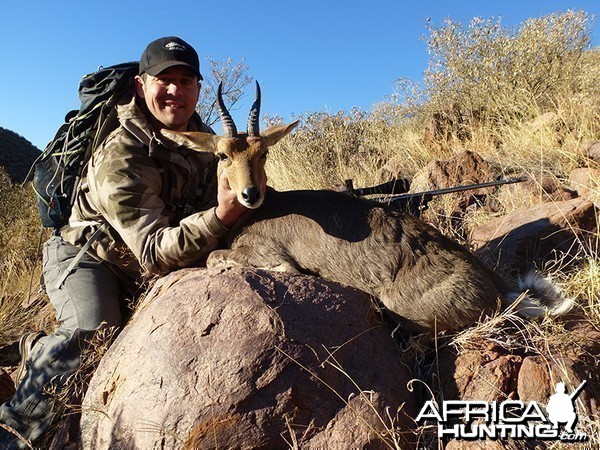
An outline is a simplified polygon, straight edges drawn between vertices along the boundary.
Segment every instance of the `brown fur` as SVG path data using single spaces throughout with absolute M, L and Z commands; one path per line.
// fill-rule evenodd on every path
M 230 250 L 215 251 L 209 257 L 207 266 L 226 266 L 237 265 L 308 273 L 357 288 L 374 296 L 409 330 L 461 329 L 497 309 L 499 293 L 510 288 L 504 280 L 489 270 L 464 248 L 418 219 L 379 204 L 328 191 L 298 191 L 280 192 L 269 190 L 263 205 L 231 233 Z
M 278 192 L 272 189 L 267 192 L 262 207 L 253 210 L 230 232 L 229 249 L 213 251 L 206 264 L 213 267 L 242 266 L 312 274 L 365 291 L 377 298 L 406 329 L 414 331 L 457 330 L 472 324 L 481 318 L 520 300 L 516 310 L 526 317 L 538 316 L 547 313 L 561 314 L 569 309 L 571 302 L 561 296 L 555 287 L 542 277 L 533 275 L 519 287 L 489 269 L 466 249 L 421 220 L 381 204 L 330 191 L 298 191 Z M 169 137 L 197 151 L 211 151 L 228 154 L 220 164 L 226 172 L 232 187 L 238 194 L 264 175 L 264 156 L 268 148 L 294 128 L 294 124 L 268 129 L 258 138 L 250 138 L 242 134 L 234 138 L 224 138 L 196 133 Z M 246 205 L 254 209 L 263 202 L 262 195 L 255 205 Z M 531 295 L 520 295 L 529 288 Z

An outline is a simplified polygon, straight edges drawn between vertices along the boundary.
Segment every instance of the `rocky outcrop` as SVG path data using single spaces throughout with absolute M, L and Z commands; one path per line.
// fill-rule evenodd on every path
M 188 269 L 171 274 L 158 283 L 104 357 L 94 376 L 84 401 L 81 423 L 82 449 L 175 448 L 286 448 L 297 445 L 303 448 L 384 448 L 391 438 L 388 432 L 408 431 L 407 417 L 414 417 L 414 401 L 406 386 L 410 376 L 390 335 L 390 329 L 382 323 L 365 294 L 314 277 L 245 270 Z
M 39 156 L 40 152 L 37 148 L 26 139 L 10 130 L 0 127 L 0 166 L 4 167 L 10 177 L 12 182 L 23 182 L 34 160 Z
M 572 394 L 585 379 L 586 383 L 576 398 L 575 407 L 580 419 L 579 430 L 594 430 L 587 426 L 599 417 L 600 377 L 597 367 L 597 359 L 600 354 L 600 332 L 591 324 L 574 317 L 566 325 L 570 330 L 571 343 L 562 343 L 560 350 L 552 343 L 546 342 L 542 354 L 521 349 L 516 352 L 494 343 L 494 339 L 479 338 L 469 341 L 469 347 L 458 351 L 449 346 L 440 352 L 437 370 L 441 377 L 440 391 L 437 395 L 447 400 L 476 400 L 499 403 L 505 400 L 523 401 L 525 404 L 535 400 L 544 412 L 550 397 L 555 391 L 556 383 L 564 382 L 568 393 Z M 489 440 L 472 441 L 464 440 L 452 440 L 445 445 L 445 450 L 503 449 L 548 448 L 544 441 L 500 439 L 495 441 Z
M 447 399 L 500 401 L 517 390 L 517 378 L 522 361 L 522 357 L 506 353 L 494 345 L 486 348 L 476 351 L 467 351 L 456 354 L 450 351 L 445 352 L 440 359 L 440 366 L 445 376 L 442 381 L 442 390 Z
M 416 173 L 410 187 L 410 193 L 416 193 L 452 187 L 483 183 L 494 180 L 491 167 L 479 154 L 471 151 L 463 151 L 443 160 L 435 160 Z M 466 210 L 472 205 L 479 204 L 485 197 L 493 192 L 493 188 L 480 188 L 461 192 L 446 194 L 430 198 L 432 201 L 428 203 L 428 210 L 422 218 L 441 229 L 447 227 L 442 223 L 446 217 L 451 222 L 457 223 L 463 216 Z
M 579 149 L 579 153 L 586 158 L 600 164 L 600 141 L 585 141 Z
M 573 170 L 570 175 L 569 180 L 571 188 L 581 196 L 586 195 L 592 191 L 596 191 L 600 197 L 600 169 L 589 167 L 584 168 L 578 168 Z
M 472 184 L 488 182 L 493 180 L 493 175 L 490 165 L 477 153 L 470 151 L 464 151 L 447 159 L 434 161 L 426 166 L 415 175 L 412 182 L 410 192 L 419 192 L 436 189 Z M 476 195 L 490 193 L 489 189 L 482 188 L 477 190 L 470 191 L 465 195 Z
M 597 231 L 598 222 L 598 208 L 586 197 L 578 197 L 568 201 L 542 203 L 530 208 L 519 209 L 508 215 L 493 219 L 472 229 L 470 237 L 470 241 L 476 253 L 492 266 L 507 270 L 514 267 L 523 273 L 530 268 L 532 261 L 545 260 L 563 255 L 576 255 L 581 249 L 591 232 Z

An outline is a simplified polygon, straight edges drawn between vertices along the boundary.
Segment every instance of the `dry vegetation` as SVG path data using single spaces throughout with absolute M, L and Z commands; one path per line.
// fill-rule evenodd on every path
M 466 26 L 448 19 L 439 29 L 429 24 L 427 41 L 430 61 L 422 86 L 404 79 L 397 80 L 395 93 L 368 112 L 356 110 L 334 114 L 312 113 L 301 115 L 302 121 L 298 131 L 271 150 L 267 168 L 271 185 L 279 189 L 311 189 L 343 186 L 344 180 L 352 178 L 357 186 L 385 182 L 384 164 L 393 159 L 401 176 L 411 177 L 429 162 L 467 150 L 476 151 L 495 168 L 498 175 L 528 174 L 535 177 L 550 173 L 566 183 L 571 171 L 577 167 L 594 166 L 594 162 L 584 159 L 579 150 L 585 142 L 600 140 L 600 49 L 589 49 L 591 19 L 585 12 L 568 12 L 529 20 L 515 28 L 505 28 L 498 19 L 475 19 Z M 597 233 L 586 247 L 576 271 L 554 264 L 554 270 L 564 283 L 568 292 L 578 298 L 598 326 L 598 275 L 600 239 Z M 503 197 L 498 215 L 541 202 L 543 198 L 525 197 Z M 465 237 L 469 224 L 486 220 L 485 213 L 474 211 L 460 230 L 449 230 L 454 236 Z M 590 194 L 595 201 L 600 194 L 600 188 Z M 273 116 L 270 123 L 279 123 L 281 119 Z
M 28 330 L 39 327 L 37 321 L 37 313 L 44 303 L 35 301 L 30 302 L 29 298 L 34 299 L 38 293 L 41 267 L 37 254 L 41 225 L 35 204 L 34 194 L 30 186 L 23 187 L 12 184 L 4 169 L 0 167 L 0 347 L 13 342 L 23 333 Z M 31 308 L 22 307 L 31 303 Z
M 585 142 L 600 140 L 600 49 L 589 49 L 591 18 L 583 12 L 567 12 L 530 20 L 513 29 L 503 27 L 499 19 L 475 19 L 467 26 L 448 20 L 439 29 L 429 24 L 427 42 L 431 60 L 422 85 L 405 79 L 396 80 L 395 93 L 368 112 L 356 110 L 334 114 L 316 113 L 303 114 L 299 130 L 271 151 L 267 169 L 271 184 L 279 189 L 307 189 L 340 187 L 350 177 L 359 187 L 387 181 L 383 166 L 393 158 L 401 176 L 411 177 L 427 163 L 467 150 L 476 151 L 503 176 L 525 173 L 536 179 L 545 174 L 556 176 L 566 184 L 571 171 L 578 167 L 598 167 L 592 161 L 584 159 L 579 150 Z M 509 312 L 499 318 L 471 328 L 437 344 L 455 348 L 459 351 L 474 342 L 499 344 L 510 351 L 538 355 L 554 360 L 582 345 L 559 321 L 547 319 L 541 323 L 520 320 Z M 577 307 L 596 329 L 600 329 L 600 235 L 596 231 L 583 246 L 584 250 L 576 261 L 550 260 L 542 269 L 560 282 L 567 294 L 576 299 Z M 441 230 L 466 243 L 470 226 L 490 219 L 490 213 L 476 210 L 467 215 L 463 222 Z M 506 214 L 525 206 L 532 206 L 543 201 L 541 197 L 520 195 L 503 197 L 496 215 Z M 600 422 L 597 417 L 581 422 L 581 428 L 593 439 L 585 444 L 556 444 L 551 448 L 590 448 L 596 445 Z M 423 370 L 423 380 L 428 378 L 436 366 L 424 364 L 426 351 L 415 340 L 408 349 Z M 598 179 L 590 198 L 599 206 L 600 183 Z M 427 441 L 427 448 L 435 448 L 440 444 L 434 439 Z M 444 215 L 443 200 L 434 213 Z M 432 386 L 433 393 L 439 395 L 438 386 Z M 279 123 L 281 118 L 273 117 L 271 123 Z
M 475 19 L 466 26 L 449 19 L 439 27 L 429 24 L 427 40 L 430 62 L 422 84 L 399 79 L 392 94 L 368 112 L 357 110 L 335 114 L 307 113 L 300 116 L 301 124 L 297 132 L 272 149 L 267 168 L 271 185 L 281 190 L 329 188 L 343 185 L 344 180 L 352 178 L 358 187 L 385 181 L 383 167 L 390 159 L 397 159 L 401 175 L 410 177 L 429 162 L 466 150 L 475 150 L 495 167 L 499 175 L 519 173 L 551 174 L 565 180 L 574 168 L 594 164 L 583 159 L 578 150 L 585 141 L 600 140 L 600 51 L 590 48 L 591 19 L 585 12 L 569 12 L 529 20 L 515 28 L 505 28 L 499 19 Z M 33 276 L 33 292 L 37 291 L 40 264 L 36 257 L 40 227 L 30 189 L 13 186 L 0 170 L 0 346 L 14 341 L 24 329 L 31 328 L 36 311 L 26 310 L 20 305 L 27 300 Z M 600 236 L 596 233 L 577 262 L 566 267 L 557 260 L 549 269 L 596 328 L 600 328 Z M 491 321 L 455 338 L 450 345 L 460 348 L 477 336 L 542 354 L 569 342 L 569 334 L 556 322 L 518 324 L 524 331 L 518 337 L 489 325 L 497 323 Z M 500 213 L 507 213 L 519 207 L 540 202 L 540 198 L 507 198 L 500 206 Z M 469 224 L 487 219 L 474 212 L 463 229 L 450 231 L 459 236 L 465 237 Z M 597 437 L 598 423 L 593 423 L 587 427 Z M 600 204 L 600 188 L 590 196 Z M 280 117 L 270 117 L 269 123 L 280 123 Z

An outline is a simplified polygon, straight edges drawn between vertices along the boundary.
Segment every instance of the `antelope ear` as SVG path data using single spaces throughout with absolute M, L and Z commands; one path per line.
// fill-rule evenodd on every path
M 265 143 L 267 147 L 274 145 L 293 130 L 298 124 L 300 120 L 297 120 L 289 124 L 278 126 L 270 127 L 265 130 L 261 133 L 261 138 Z
M 217 149 L 217 144 L 222 137 L 213 134 L 202 132 L 179 132 L 163 129 L 160 132 L 164 137 L 177 144 L 198 152 L 207 152 L 216 153 Z

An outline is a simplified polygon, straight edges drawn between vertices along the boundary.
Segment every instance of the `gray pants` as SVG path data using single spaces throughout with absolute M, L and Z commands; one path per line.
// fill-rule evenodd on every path
M 31 441 L 38 439 L 48 428 L 57 416 L 57 411 L 53 409 L 52 399 L 44 392 L 48 387 L 55 386 L 60 388 L 67 376 L 76 371 L 80 364 L 80 356 L 82 345 L 102 326 L 121 326 L 120 300 L 124 290 L 117 276 L 103 263 L 96 261 L 85 253 L 59 288 L 55 285 L 79 250 L 58 236 L 54 236 L 45 243 L 43 253 L 43 275 L 48 295 L 55 309 L 60 326 L 53 334 L 39 339 L 33 348 L 28 361 L 28 370 L 12 399 L 0 406 L 0 422 L 11 426 Z

